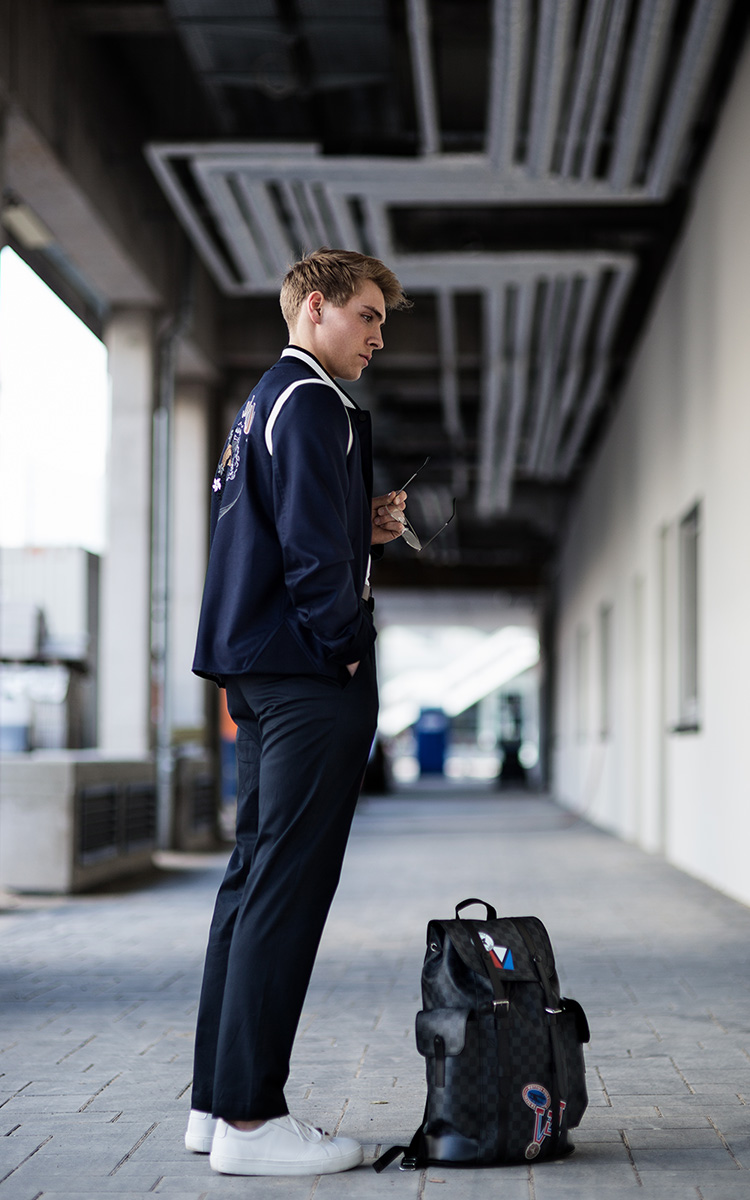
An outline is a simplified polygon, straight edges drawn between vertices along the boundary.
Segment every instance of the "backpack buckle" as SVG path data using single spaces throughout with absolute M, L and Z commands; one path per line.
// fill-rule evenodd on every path
M 505 999 L 493 999 L 492 1004 L 494 1015 L 500 1015 L 507 1016 L 509 1012 L 510 1004 L 509 1000 Z
M 400 1165 L 399 1166 L 399 1170 L 404 1171 L 416 1171 L 418 1168 L 417 1158 L 413 1156 L 404 1156 Z

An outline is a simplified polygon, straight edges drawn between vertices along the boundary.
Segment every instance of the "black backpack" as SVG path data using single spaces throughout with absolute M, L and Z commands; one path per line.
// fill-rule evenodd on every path
M 427 926 L 427 948 L 422 974 L 423 1010 L 416 1015 L 417 1050 L 426 1058 L 427 1100 L 423 1122 L 408 1147 L 392 1146 L 373 1164 L 378 1172 L 403 1153 L 402 1170 L 418 1169 L 429 1164 L 476 1166 L 515 1163 L 556 1158 L 573 1151 L 567 1132 L 579 1124 L 588 1103 L 582 1045 L 590 1039 L 585 1013 L 576 1001 L 561 997 L 552 948 L 545 926 L 536 917 L 498 918 L 495 909 L 482 900 L 468 899 L 457 905 L 455 920 L 432 920 Z M 487 920 L 459 918 L 460 911 L 473 903 L 485 905 Z

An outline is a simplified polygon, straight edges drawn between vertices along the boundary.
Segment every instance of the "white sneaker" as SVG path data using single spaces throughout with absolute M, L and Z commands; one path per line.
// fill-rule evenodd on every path
M 196 1110 L 191 1110 L 185 1135 L 185 1145 L 186 1149 L 193 1152 L 206 1154 L 210 1153 L 213 1138 L 217 1122 L 210 1114 Z
M 327 1174 L 347 1170 L 357 1166 L 363 1161 L 362 1147 L 353 1139 L 345 1137 L 333 1137 L 310 1125 L 289 1115 L 265 1121 L 264 1126 L 252 1131 L 241 1131 L 218 1119 L 210 1156 L 210 1165 L 215 1171 L 226 1174 L 279 1176 Z

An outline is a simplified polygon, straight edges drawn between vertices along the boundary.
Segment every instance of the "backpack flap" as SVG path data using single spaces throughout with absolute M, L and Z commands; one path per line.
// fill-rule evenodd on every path
M 505 984 L 538 982 L 539 977 L 528 946 L 517 927 L 520 922 L 531 927 L 534 949 L 545 965 L 548 974 L 556 981 L 554 958 L 544 927 L 534 918 L 499 919 L 491 920 L 462 919 L 430 922 L 427 929 L 427 946 L 422 975 L 423 1005 L 425 1009 L 448 1007 L 473 1008 L 478 1011 L 491 1007 L 496 997 L 482 955 L 475 942 L 477 935 L 491 960 L 494 978 Z

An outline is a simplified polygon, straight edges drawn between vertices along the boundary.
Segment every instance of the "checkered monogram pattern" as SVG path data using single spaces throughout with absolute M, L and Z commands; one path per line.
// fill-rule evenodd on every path
M 485 1165 L 558 1157 L 572 1151 L 567 1132 L 579 1123 L 587 1104 L 582 1042 L 589 1040 L 586 1019 L 580 1004 L 560 997 L 553 952 L 545 927 L 536 917 L 474 921 L 462 919 L 430 922 L 422 977 L 424 1009 L 416 1016 L 417 1048 L 426 1060 L 427 1106 L 421 1133 L 422 1156 L 425 1161 Z M 555 1107 L 561 1115 L 559 1122 L 552 1119 Z

